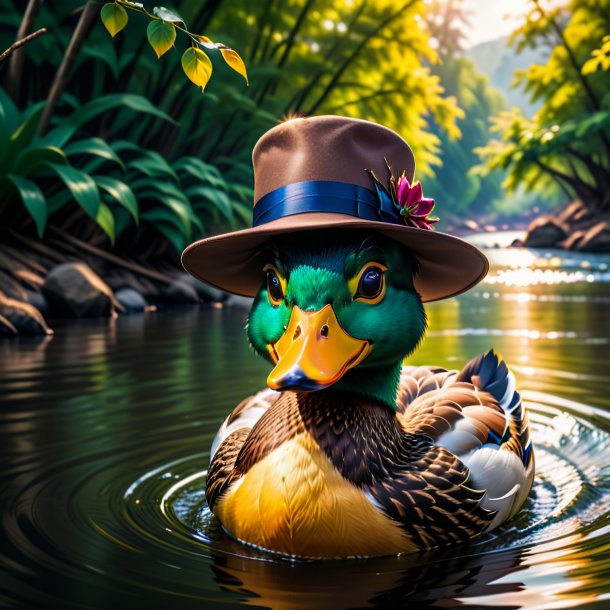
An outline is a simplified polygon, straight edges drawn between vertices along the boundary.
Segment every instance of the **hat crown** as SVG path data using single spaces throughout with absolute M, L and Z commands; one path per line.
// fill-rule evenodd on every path
M 371 175 L 365 170 L 372 170 L 382 180 L 387 177 L 386 160 L 396 177 L 404 173 L 411 182 L 415 168 L 414 156 L 406 141 L 390 129 L 369 121 L 337 116 L 319 116 L 315 117 L 291 119 L 276 126 L 261 137 L 254 148 L 253 157 L 255 184 L 254 203 L 269 193 L 289 184 L 305 181 L 329 181 L 349 183 L 374 190 Z

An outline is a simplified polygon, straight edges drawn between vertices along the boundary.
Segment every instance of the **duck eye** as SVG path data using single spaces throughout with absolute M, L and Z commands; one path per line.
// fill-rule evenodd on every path
M 375 267 L 371 267 L 366 270 L 361 277 L 358 291 L 360 296 L 368 298 L 375 298 L 379 293 L 382 286 L 382 278 L 383 278 L 381 270 Z
M 370 304 L 377 304 L 385 297 L 385 272 L 387 268 L 380 264 L 369 264 L 363 268 L 353 281 L 357 284 L 355 290 L 352 283 L 353 296 L 354 300 L 364 301 Z
M 282 284 L 277 272 L 274 268 L 267 268 L 266 272 L 267 284 L 267 290 L 272 304 L 277 305 L 282 301 L 284 297 Z

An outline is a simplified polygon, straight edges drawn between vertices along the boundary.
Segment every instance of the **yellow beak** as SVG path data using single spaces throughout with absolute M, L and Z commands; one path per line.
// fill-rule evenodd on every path
M 335 383 L 350 369 L 362 362 L 371 352 L 372 347 L 369 341 L 356 339 L 345 332 L 339 323 L 331 305 L 326 305 L 323 309 L 313 312 L 305 312 L 294 305 L 289 323 L 285 332 L 277 342 L 268 346 L 269 352 L 276 365 L 268 377 L 267 383 L 270 388 L 277 390 L 295 389 L 309 391 L 322 389 Z

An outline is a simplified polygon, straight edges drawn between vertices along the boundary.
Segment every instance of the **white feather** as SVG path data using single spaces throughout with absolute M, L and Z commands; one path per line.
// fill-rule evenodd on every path
M 274 402 L 273 398 L 280 393 L 270 389 L 264 389 L 256 394 L 250 399 L 250 403 L 239 415 L 236 419 L 229 424 L 228 422 L 231 417 L 231 413 L 220 427 L 214 439 L 211 447 L 210 460 L 211 461 L 220 445 L 229 435 L 242 428 L 251 429 Z
M 483 507 L 498 512 L 489 528 L 490 529 L 496 527 L 510 515 L 523 483 L 528 479 L 522 462 L 518 456 L 510 451 L 485 447 L 461 458 L 465 465 L 469 468 L 473 487 L 486 490 L 486 494 L 481 503 Z
M 504 411 L 507 412 L 513 397 L 515 391 L 516 385 L 515 378 L 512 372 L 509 369 L 507 379 L 508 382 L 506 391 L 502 397 L 499 402 Z

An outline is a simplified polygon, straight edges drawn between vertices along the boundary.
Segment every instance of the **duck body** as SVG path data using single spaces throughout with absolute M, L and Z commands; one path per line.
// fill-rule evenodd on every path
M 214 443 L 206 493 L 211 508 L 232 535 L 249 544 L 293 556 L 318 557 L 374 556 L 413 551 L 467 541 L 494 528 L 518 512 L 529 493 L 534 473 L 534 461 L 526 414 L 508 368 L 493 351 L 470 362 L 461 372 L 429 367 L 403 367 L 401 374 L 396 411 L 350 392 L 275 392 L 267 389 L 242 402 L 223 424 Z
M 336 233 L 320 231 L 315 235 L 280 236 L 268 248 L 265 280 L 251 307 L 247 331 L 253 349 L 273 364 L 266 389 L 241 402 L 223 423 L 213 443 L 206 487 L 207 503 L 229 533 L 243 542 L 290 556 L 325 558 L 386 555 L 468 541 L 501 524 L 519 511 L 531 489 L 534 473 L 534 460 L 526 412 L 506 364 L 493 350 L 472 360 L 459 372 L 440 368 L 403 366 L 403 361 L 424 338 L 426 314 L 413 282 L 419 268 L 407 249 L 391 240 L 354 231 L 338 238 Z

